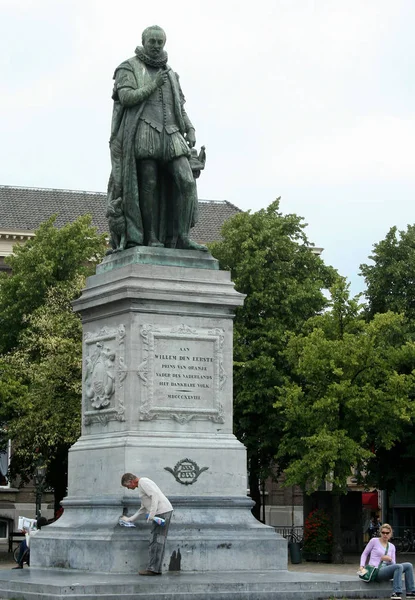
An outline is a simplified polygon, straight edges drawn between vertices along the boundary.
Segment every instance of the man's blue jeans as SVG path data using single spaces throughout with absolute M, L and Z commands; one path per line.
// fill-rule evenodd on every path
M 376 580 L 380 582 L 393 578 L 393 591 L 400 594 L 402 591 L 402 573 L 405 577 L 405 587 L 407 592 L 411 592 L 415 591 L 414 582 L 413 567 L 411 563 L 404 562 L 406 563 L 395 564 L 381 567 L 378 572 Z
M 164 519 L 166 524 L 162 526 L 153 521 L 150 535 L 149 552 L 149 560 L 147 570 L 152 571 L 157 573 L 161 573 L 166 541 L 171 517 L 172 511 L 155 515 Z
M 19 552 L 17 562 L 19 566 L 23 567 L 23 564 L 25 556 L 25 554 L 27 559 L 29 549 L 27 545 L 25 538 L 20 544 L 19 548 Z

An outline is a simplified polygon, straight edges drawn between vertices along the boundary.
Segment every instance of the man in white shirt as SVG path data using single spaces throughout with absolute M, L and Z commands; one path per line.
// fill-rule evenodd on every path
M 152 521 L 152 526 L 149 547 L 149 562 L 146 570 L 139 572 L 139 575 L 149 576 L 162 575 L 162 564 L 169 525 L 173 508 L 170 502 L 160 489 L 151 479 L 144 477 L 138 477 L 131 473 L 125 473 L 121 479 L 121 485 L 131 490 L 138 489 L 139 496 L 141 500 L 141 506 L 137 512 L 129 517 L 123 515 L 122 519 L 128 522 L 136 521 L 140 514 L 147 514 L 147 521 Z M 165 522 L 162 526 L 153 521 L 155 516 L 163 518 Z

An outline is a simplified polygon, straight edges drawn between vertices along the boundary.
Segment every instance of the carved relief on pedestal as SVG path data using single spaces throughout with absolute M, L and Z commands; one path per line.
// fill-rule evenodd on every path
M 223 350 L 225 335 L 224 329 L 193 328 L 183 324 L 172 328 L 144 324 L 139 328 L 142 341 L 143 359 L 137 370 L 137 374 L 142 384 L 140 411 L 140 420 L 151 420 L 157 418 L 170 418 L 184 425 L 192 419 L 207 419 L 217 423 L 224 423 L 224 410 L 221 400 L 222 390 L 227 379 L 223 362 Z
M 107 424 L 109 420 L 125 421 L 124 412 L 123 383 L 127 375 L 127 369 L 124 359 L 125 326 L 121 325 L 117 328 L 103 328 L 97 333 L 85 333 L 84 338 L 83 356 L 84 360 L 83 413 L 84 426 L 96 422 Z

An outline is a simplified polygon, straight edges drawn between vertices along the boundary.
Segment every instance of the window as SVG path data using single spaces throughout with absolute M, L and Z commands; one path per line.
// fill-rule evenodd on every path
M 8 471 L 10 460 L 10 440 L 6 448 L 0 449 L 0 487 L 9 487 L 8 475 Z

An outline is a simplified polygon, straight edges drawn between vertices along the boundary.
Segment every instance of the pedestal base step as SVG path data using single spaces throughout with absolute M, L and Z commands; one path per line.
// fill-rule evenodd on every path
M 390 582 L 382 584 L 365 584 L 356 577 L 334 574 L 320 574 L 283 571 L 261 571 L 194 573 L 165 573 L 162 577 L 149 578 L 132 575 L 119 575 L 99 573 L 83 573 L 75 571 L 38 569 L 32 568 L 14 571 L 0 570 L 0 595 L 1 599 L 38 600 L 232 600 L 315 600 L 354 598 L 386 598 L 390 596 L 391 590 Z

